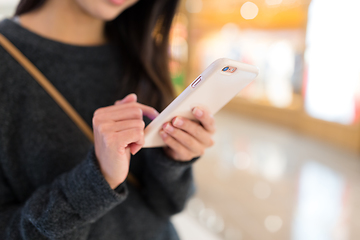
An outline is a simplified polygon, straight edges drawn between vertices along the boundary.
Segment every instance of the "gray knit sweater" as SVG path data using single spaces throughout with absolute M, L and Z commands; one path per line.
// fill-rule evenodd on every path
M 143 149 L 132 157 L 130 169 L 142 184 L 141 190 L 124 181 L 115 191 L 111 189 L 100 172 L 92 144 L 47 93 L 4 49 L 0 46 L 0 239 L 93 239 L 110 240 L 114 239 L 131 240 L 141 239 L 164 240 L 179 239 L 169 219 L 170 216 L 182 210 L 186 201 L 193 192 L 191 165 L 196 159 L 186 163 L 177 162 L 167 157 L 161 148 Z M 7 19 L 0 22 L 0 32 L 5 36 L 29 58 L 63 95 L 91 127 L 93 112 L 98 108 L 114 104 L 118 97 L 121 58 L 110 44 L 96 47 L 80 47 L 49 40 L 27 30 L 11 20 Z

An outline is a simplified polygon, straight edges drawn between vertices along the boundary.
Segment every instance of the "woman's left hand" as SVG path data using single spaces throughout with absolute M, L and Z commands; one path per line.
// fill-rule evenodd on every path
M 215 132 L 215 124 L 214 119 L 207 109 L 198 107 L 195 107 L 192 112 L 196 119 L 200 120 L 200 123 L 193 121 L 183 117 L 177 117 L 173 118 L 171 122 L 165 123 L 160 131 L 160 134 L 163 140 L 167 145 L 164 149 L 167 155 L 172 158 L 179 161 L 189 161 L 195 157 L 200 156 L 204 154 L 205 149 L 213 145 L 214 141 L 212 140 L 212 136 Z

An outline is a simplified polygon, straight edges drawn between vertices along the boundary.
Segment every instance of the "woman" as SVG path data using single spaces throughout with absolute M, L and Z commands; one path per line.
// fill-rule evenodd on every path
M 157 115 L 174 97 L 167 67 L 168 33 L 177 4 L 174 0 L 73 0 L 21 0 L 14 19 L 6 19 L 0 23 L 0 32 L 8 39 L 42 72 L 94 130 L 94 146 L 38 83 L 0 46 L 0 239 L 179 239 L 169 220 L 170 216 L 182 210 L 186 201 L 193 192 L 191 165 L 212 143 L 211 137 L 214 132 L 214 121 L 206 109 L 195 108 L 193 112 L 200 123 L 177 117 L 165 125 L 160 132 L 167 146 L 163 148 L 142 149 L 144 125 Z M 129 169 L 141 186 L 136 187 L 126 180 Z

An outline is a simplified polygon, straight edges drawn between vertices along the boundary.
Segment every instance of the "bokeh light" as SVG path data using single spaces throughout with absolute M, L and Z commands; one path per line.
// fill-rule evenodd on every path
M 203 5 L 203 4 L 202 0 L 186 0 L 186 8 L 189 13 L 197 13 L 201 12 Z
M 248 153 L 244 152 L 237 152 L 234 156 L 233 162 L 235 167 L 240 170 L 246 170 L 250 167 L 251 163 L 251 159 Z
M 264 222 L 265 227 L 268 231 L 272 232 L 276 232 L 280 230 L 283 224 L 283 220 L 278 216 L 273 215 L 266 217 L 266 218 Z
M 258 15 L 259 9 L 257 5 L 255 3 L 251 2 L 247 2 L 243 4 L 240 11 L 241 15 L 243 18 L 248 20 L 253 19 Z
M 308 113 L 315 118 L 346 124 L 350 124 L 355 121 L 357 108 L 356 93 L 360 88 L 360 57 L 360 32 L 358 31 L 360 20 L 360 0 L 354 0 L 333 1 L 323 0 L 313 0 L 309 9 L 309 18 L 307 30 L 307 41 L 306 60 L 308 68 L 308 76 L 306 84 L 305 106 Z
M 278 5 L 282 3 L 284 1 L 282 0 L 266 0 L 266 2 L 265 0 L 266 4 L 271 6 L 272 5 Z
M 271 188 L 269 184 L 265 182 L 257 182 L 254 186 L 253 191 L 254 195 L 259 199 L 265 199 L 269 198 L 269 197 L 271 193 Z
M 229 228 L 225 230 L 224 237 L 225 240 L 242 240 L 244 239 L 241 231 L 237 229 L 231 228 Z

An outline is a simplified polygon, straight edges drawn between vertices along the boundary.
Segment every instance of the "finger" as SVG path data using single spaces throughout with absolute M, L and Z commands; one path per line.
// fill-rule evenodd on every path
M 132 102 L 136 102 L 137 100 L 137 95 L 134 93 L 130 93 L 132 94 L 129 94 L 124 98 L 121 100 L 116 101 L 115 104 L 116 105 L 127 103 Z
M 105 123 L 101 124 L 98 128 L 99 132 L 105 133 L 110 132 L 118 132 L 123 131 L 129 129 L 136 128 L 144 130 L 145 124 L 143 120 L 125 120 L 123 121 L 111 123 Z
M 169 123 L 165 123 L 163 127 L 163 130 L 172 137 L 180 143 L 191 152 L 195 154 L 196 155 L 202 155 L 204 150 L 204 146 L 192 136 L 189 134 L 179 129 L 175 128 Z
M 141 109 L 137 108 L 128 108 L 130 109 L 120 111 L 110 112 L 106 112 L 108 113 L 94 115 L 93 122 L 93 124 L 98 125 L 102 123 L 113 123 L 118 121 L 131 120 L 143 120 L 143 114 Z
M 152 120 L 156 118 L 159 114 L 159 113 L 155 108 L 145 105 L 138 103 L 136 103 L 137 107 L 139 107 L 142 111 L 143 115 L 146 116 Z
M 142 120 L 127 120 L 123 121 L 114 123 L 111 130 L 117 132 L 125 130 L 134 128 L 144 130 L 145 126 L 145 122 Z
M 175 117 L 172 121 L 173 126 L 186 132 L 195 138 L 204 145 L 208 147 L 212 146 L 213 142 L 211 134 L 207 131 L 206 131 L 202 125 L 186 118 L 180 117 Z
M 132 143 L 128 146 L 130 146 L 130 151 L 132 155 L 135 155 L 142 147 L 142 145 L 136 143 Z
M 122 124 L 121 123 L 121 122 L 126 121 L 139 121 L 143 122 L 142 114 L 142 110 L 140 109 L 130 109 L 129 111 L 121 112 L 116 112 L 112 114 L 110 113 L 94 115 L 92 122 L 94 129 L 97 128 L 102 132 L 108 131 L 111 128 L 108 126 L 112 126 L 116 123 Z
M 130 102 L 132 103 L 121 104 L 104 107 L 96 110 L 94 114 L 94 116 L 98 115 L 102 115 L 107 113 L 111 113 L 121 111 L 125 109 L 132 108 L 140 108 L 145 116 L 150 117 L 148 118 L 152 119 L 156 118 L 159 114 L 156 109 L 153 108 L 149 106 L 140 103 L 134 102 Z
M 212 134 L 215 132 L 215 122 L 213 117 L 207 109 L 198 107 L 194 107 L 192 111 L 193 115 L 199 120 L 206 130 Z
M 155 108 L 150 109 L 148 108 L 152 108 L 143 104 L 137 103 L 139 104 L 143 107 L 144 107 L 143 111 L 145 116 L 149 117 L 152 120 L 158 116 L 159 115 L 158 111 L 154 109 Z M 116 101 L 115 104 L 115 105 L 119 105 L 132 102 L 136 102 L 137 100 L 137 95 L 134 93 L 127 95 L 124 99 Z M 155 114 L 154 115 L 154 110 L 155 110 Z
M 128 129 L 117 133 L 118 141 L 118 145 L 119 149 L 128 147 L 131 143 L 135 143 L 140 145 L 143 146 L 144 142 L 144 131 L 141 129 Z
M 166 133 L 165 131 L 161 130 L 160 133 L 161 136 L 166 145 L 173 151 L 175 156 L 173 157 L 177 160 L 189 161 L 190 160 L 193 158 L 193 154 L 185 147 L 176 140 L 171 136 Z

